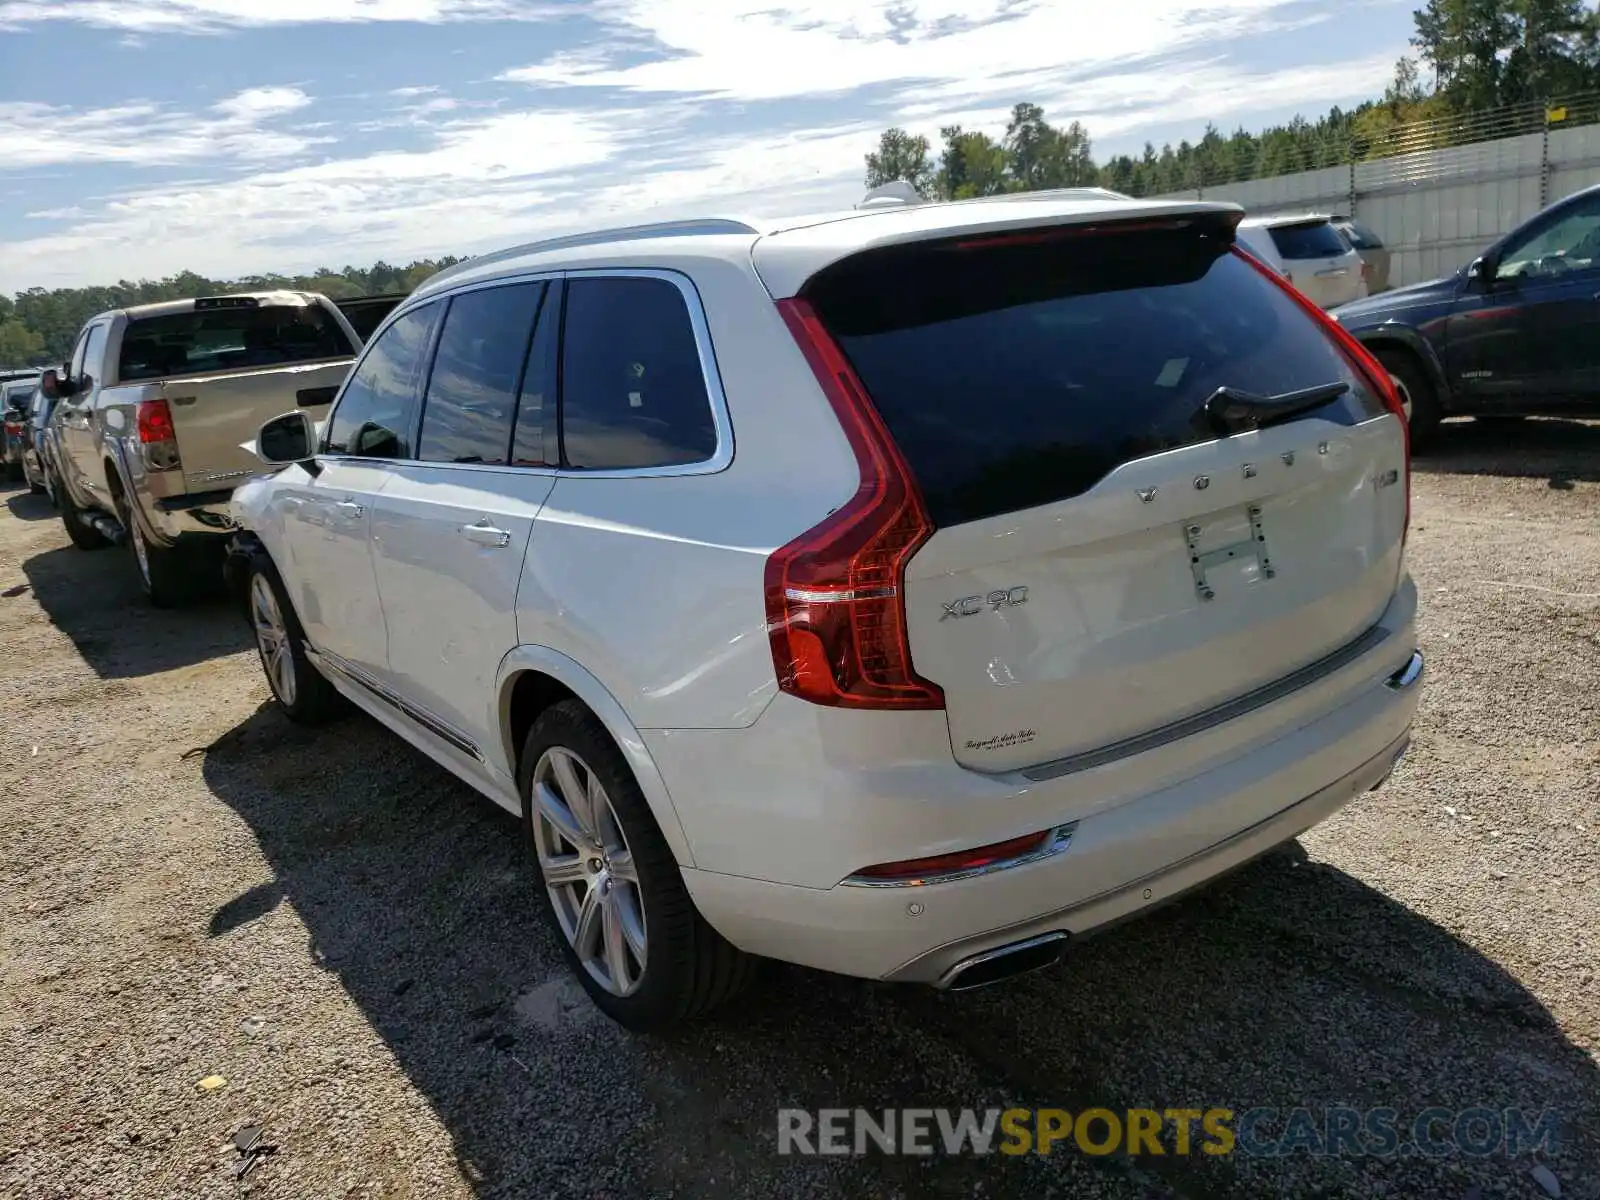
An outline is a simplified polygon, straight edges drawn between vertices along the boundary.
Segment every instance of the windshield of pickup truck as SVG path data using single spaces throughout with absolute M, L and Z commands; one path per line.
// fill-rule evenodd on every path
M 331 314 L 319 305 L 296 306 L 280 304 L 183 312 L 132 320 L 124 333 L 119 362 L 118 380 L 129 382 L 189 374 L 256 369 L 352 355 L 356 350 Z

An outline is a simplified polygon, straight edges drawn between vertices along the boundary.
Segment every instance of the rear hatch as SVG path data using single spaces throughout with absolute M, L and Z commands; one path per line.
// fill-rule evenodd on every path
M 1407 504 L 1404 429 L 1363 375 L 1295 299 L 1231 250 L 1232 217 L 1226 215 L 925 243 L 860 253 L 821 272 L 804 291 L 856 370 L 915 476 L 936 531 L 905 568 L 909 647 L 917 674 L 943 687 L 955 757 L 978 770 L 1012 770 L 1092 752 L 1226 705 L 1349 647 L 1378 621 L 1398 585 Z M 1206 409 L 1219 387 L 1278 398 L 1303 393 L 1300 411 L 1255 422 Z
M 118 385 L 157 383 L 171 414 L 186 491 L 195 492 L 231 487 L 263 467 L 241 444 L 251 442 L 263 421 L 300 407 L 316 418 L 323 417 L 350 367 L 355 345 L 331 311 L 311 298 L 285 295 L 270 302 L 239 303 L 254 298 L 230 297 L 196 301 L 195 310 L 129 320 L 119 352 Z
M 1328 310 L 1363 296 L 1362 264 L 1359 256 L 1326 218 L 1310 218 L 1304 221 L 1274 224 L 1270 227 L 1271 236 L 1295 285 L 1320 306 Z

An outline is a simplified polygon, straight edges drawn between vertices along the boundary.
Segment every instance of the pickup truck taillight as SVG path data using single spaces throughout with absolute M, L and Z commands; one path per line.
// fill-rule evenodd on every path
M 167 400 L 159 398 L 139 402 L 136 412 L 136 424 L 147 471 L 162 471 L 182 469 L 172 416 Z

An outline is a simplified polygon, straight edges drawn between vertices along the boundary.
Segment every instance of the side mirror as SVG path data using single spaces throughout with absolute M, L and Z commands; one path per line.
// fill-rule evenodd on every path
M 1467 270 L 1467 278 L 1486 290 L 1494 287 L 1497 265 L 1493 259 L 1487 256 L 1480 256 L 1471 263 Z
M 294 411 L 271 419 L 260 427 L 255 446 L 256 456 L 269 465 L 285 465 L 304 462 L 314 457 L 314 431 L 309 417 L 304 412 Z

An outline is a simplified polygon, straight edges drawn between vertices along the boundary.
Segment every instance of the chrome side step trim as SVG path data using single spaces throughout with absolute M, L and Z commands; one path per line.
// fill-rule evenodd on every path
M 1275 702 L 1322 679 L 1374 649 L 1391 635 L 1383 626 L 1374 626 L 1354 641 L 1326 656 L 1271 683 L 1216 707 L 1108 746 L 1055 760 L 1024 769 L 1021 774 L 1030 781 L 1043 782 L 1108 764 L 1208 730 Z
M 371 695 L 464 753 L 481 762 L 486 762 L 476 743 L 437 718 L 366 675 L 364 671 L 331 652 L 317 650 L 307 645 L 308 654 L 317 666 L 330 668 Z

